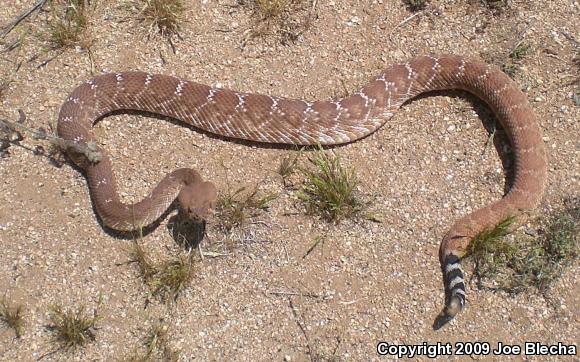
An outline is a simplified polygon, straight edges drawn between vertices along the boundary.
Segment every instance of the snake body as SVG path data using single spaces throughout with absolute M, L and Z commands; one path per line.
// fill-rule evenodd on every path
M 478 61 L 452 55 L 416 57 L 404 63 L 391 66 L 356 93 L 340 100 L 311 102 L 215 88 L 175 77 L 137 72 L 110 73 L 98 76 L 78 86 L 71 94 L 61 108 L 58 120 L 58 135 L 81 146 L 96 142 L 91 131 L 94 121 L 116 110 L 139 110 L 172 117 L 209 132 L 232 138 L 268 143 L 303 145 L 331 145 L 351 142 L 367 136 L 382 126 L 404 102 L 420 94 L 435 90 L 461 89 L 473 94 L 488 105 L 501 123 L 513 148 L 515 167 L 513 185 L 504 197 L 461 218 L 453 224 L 442 240 L 439 254 L 446 293 L 445 307 L 433 327 L 438 328 L 452 318 L 465 305 L 465 288 L 462 270 L 459 261 L 465 254 L 470 241 L 481 231 L 493 227 L 508 217 L 521 215 L 523 211 L 537 206 L 543 194 L 547 177 L 547 161 L 541 130 L 526 97 L 512 80 L 497 68 Z M 177 196 L 183 207 L 194 217 L 205 217 L 215 201 L 215 188 L 194 170 L 179 169 L 166 176 L 145 199 L 131 206 L 120 202 L 110 161 L 104 149 L 97 145 L 97 150 L 102 156 L 99 162 L 91 162 L 70 148 L 69 153 L 74 162 L 85 170 L 96 210 L 105 225 L 118 230 L 131 230 L 148 224 L 159 218 Z

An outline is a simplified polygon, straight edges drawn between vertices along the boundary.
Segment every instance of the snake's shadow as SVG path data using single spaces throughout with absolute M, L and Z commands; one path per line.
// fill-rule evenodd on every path
M 418 100 L 435 96 L 442 96 L 450 98 L 459 98 L 468 101 L 472 108 L 481 120 L 484 127 L 490 137 L 492 137 L 493 145 L 502 164 L 502 168 L 504 173 L 504 184 L 503 188 L 504 196 L 509 191 L 514 182 L 513 155 L 512 148 L 505 132 L 496 116 L 494 115 L 489 106 L 480 99 L 466 91 L 458 90 L 446 90 L 442 91 L 433 91 L 422 94 L 404 103 L 401 107 Z M 482 155 L 486 152 L 485 145 L 482 145 Z M 433 120 L 437 122 L 440 120 Z

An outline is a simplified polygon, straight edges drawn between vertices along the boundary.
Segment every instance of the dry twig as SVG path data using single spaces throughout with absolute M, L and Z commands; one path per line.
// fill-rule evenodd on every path
M 40 10 L 45 4 L 48 0 L 37 0 L 33 7 L 28 10 L 24 12 L 16 18 L 10 23 L 8 25 L 4 26 L 4 29 L 0 35 L 0 37 L 4 37 L 10 33 L 15 27 L 27 17 L 31 15 L 34 11 Z

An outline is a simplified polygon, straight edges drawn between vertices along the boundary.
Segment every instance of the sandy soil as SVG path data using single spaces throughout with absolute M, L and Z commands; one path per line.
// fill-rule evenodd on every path
M 385 222 L 346 221 L 334 226 L 301 212 L 295 192 L 285 189 L 276 171 L 281 159 L 292 151 L 217 139 L 157 118 L 121 115 L 110 117 L 96 125 L 98 135 L 111 153 L 123 197 L 128 201 L 142 198 L 165 173 L 177 167 L 194 167 L 224 190 L 260 183 L 265 190 L 280 193 L 269 209 L 245 230 L 245 239 L 236 239 L 225 255 L 200 261 L 192 284 L 171 308 L 155 300 L 146 307 L 147 292 L 133 264 L 127 264 L 130 241 L 106 234 L 94 215 L 84 176 L 68 163 L 59 168 L 24 147 L 10 147 L 10 156 L 0 160 L 0 294 L 26 307 L 26 330 L 18 341 L 9 329 L 0 329 L 0 360 L 34 360 L 56 348 L 47 329 L 49 307 L 54 304 L 95 306 L 102 295 L 96 340 L 80 350 L 50 354 L 44 360 L 121 360 L 142 346 L 142 338 L 160 318 L 169 323 L 169 344 L 186 360 L 380 360 L 375 350 L 378 340 L 394 344 L 488 341 L 522 345 L 526 341 L 577 343 L 580 332 L 578 261 L 554 284 L 551 303 L 532 292 L 513 296 L 468 287 L 468 306 L 458 318 L 439 332 L 430 327 L 443 303 L 443 292 L 437 254 L 440 239 L 456 218 L 503 195 L 505 172 L 495 149 L 484 150 L 488 135 L 482 120 L 490 117 L 481 103 L 461 93 L 448 92 L 412 101 L 379 131 L 364 140 L 337 149 L 345 163 L 357 167 L 361 192 L 374 199 L 373 208 Z M 257 39 L 239 48 L 252 22 L 251 14 L 231 0 L 189 2 L 181 40 L 175 39 L 176 55 L 162 38 L 146 39 L 146 25 L 133 21 L 125 7 L 114 1 L 100 1 L 90 15 L 89 33 L 94 37 L 93 68 L 85 51 L 70 48 L 44 66 L 38 65 L 55 54 L 37 34 L 46 31 L 47 12 L 33 17 L 4 40 L 8 44 L 19 32 L 30 31 L 23 46 L 0 56 L 0 76 L 13 80 L 1 102 L 0 116 L 16 120 L 18 107 L 26 113 L 31 127 L 54 125 L 60 104 L 75 86 L 101 71 L 140 70 L 175 75 L 212 85 L 282 96 L 323 99 L 355 91 L 387 65 L 426 53 L 456 53 L 500 62 L 521 39 L 531 46 L 515 78 L 531 101 L 543 128 L 550 160 L 549 185 L 538 215 L 561 207 L 563 199 L 579 195 L 579 110 L 573 99 L 578 93 L 577 42 L 580 5 L 577 1 L 512 1 L 507 11 L 494 15 L 477 1 L 433 1 L 424 12 L 403 23 L 411 14 L 400 1 L 318 1 L 311 27 L 294 42 L 284 45 L 274 38 Z M 164 222 L 143 240 L 144 246 L 161 257 L 178 250 Z M 3 0 L 0 23 L 4 24 L 31 6 L 31 1 Z M 222 245 L 225 237 L 210 224 L 202 248 L 213 250 Z M 523 356 L 506 357 L 474 356 L 475 360 L 571 360 L 575 358 Z M 304 257 L 318 235 L 325 242 Z M 29 138 L 22 144 L 33 148 L 37 143 Z

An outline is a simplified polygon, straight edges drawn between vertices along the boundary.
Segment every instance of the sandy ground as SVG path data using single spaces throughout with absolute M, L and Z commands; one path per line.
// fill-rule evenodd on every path
M 223 250 L 225 236 L 210 225 L 202 249 L 226 251 L 227 255 L 199 261 L 193 283 L 171 308 L 155 300 L 146 307 L 147 291 L 128 255 L 130 241 L 108 235 L 95 218 L 84 176 L 68 163 L 60 168 L 22 147 L 10 147 L 10 156 L 0 160 L 0 294 L 26 308 L 25 335 L 16 341 L 11 330 L 0 329 L 0 360 L 34 360 L 56 349 L 47 328 L 49 307 L 54 304 L 95 306 L 102 295 L 96 340 L 79 350 L 49 354 L 44 360 L 121 360 L 140 348 L 149 328 L 162 318 L 169 326 L 169 346 L 181 353 L 181 360 L 380 360 L 375 349 L 378 340 L 394 344 L 448 343 L 481 341 L 522 345 L 527 341 L 578 343 L 580 292 L 577 261 L 551 289 L 551 303 L 532 292 L 516 296 L 479 290 L 469 283 L 467 309 L 440 332 L 430 328 L 443 303 L 443 292 L 437 252 L 441 238 L 455 218 L 502 196 L 505 172 L 495 148 L 484 150 L 488 135 L 481 120 L 490 118 L 481 103 L 461 93 L 446 92 L 410 102 L 379 131 L 364 140 L 336 149 L 346 164 L 357 167 L 361 193 L 373 199 L 373 209 L 385 222 L 345 221 L 336 226 L 303 214 L 294 191 L 285 189 L 276 171 L 281 159 L 292 151 L 217 139 L 157 118 L 121 115 L 109 117 L 96 126 L 99 137 L 111 153 L 124 200 L 142 198 L 165 173 L 177 167 L 194 167 L 224 190 L 261 183 L 263 189 L 280 194 L 269 209 Z M 477 1 L 433 1 L 424 12 L 403 23 L 412 14 L 398 1 L 318 1 L 311 27 L 294 42 L 283 44 L 273 37 L 250 41 L 243 50 L 239 47 L 252 23 L 250 13 L 229 0 L 189 2 L 181 40 L 175 39 L 176 55 L 162 38 L 145 38 L 147 27 L 132 20 L 125 7 L 114 1 L 100 1 L 90 15 L 89 32 L 94 37 L 92 73 L 89 57 L 80 49 L 69 49 L 42 67 L 38 64 L 55 55 L 39 35 L 46 31 L 47 12 L 33 17 L 4 40 L 8 44 L 19 32 L 30 31 L 23 46 L 0 56 L 1 76 L 13 80 L 0 105 L 0 116 L 16 120 L 18 107 L 26 113 L 31 127 L 54 125 L 60 104 L 75 86 L 101 71 L 139 70 L 175 75 L 211 85 L 281 96 L 324 99 L 355 91 L 386 66 L 420 54 L 454 53 L 492 60 L 503 59 L 522 38 L 531 47 L 515 78 L 529 97 L 541 123 L 550 159 L 548 189 L 537 215 L 561 207 L 564 199 L 579 195 L 579 110 L 572 97 L 578 94 L 577 42 L 580 5 L 577 1 L 512 1 L 506 12 L 494 15 Z M 164 222 L 143 240 L 144 247 L 162 257 L 178 250 Z M 32 1 L 3 0 L 0 23 L 4 24 L 30 6 Z M 477 360 L 572 360 L 576 357 L 472 356 Z M 304 258 L 318 235 L 325 241 Z M 29 138 L 22 143 L 33 148 L 36 142 Z

